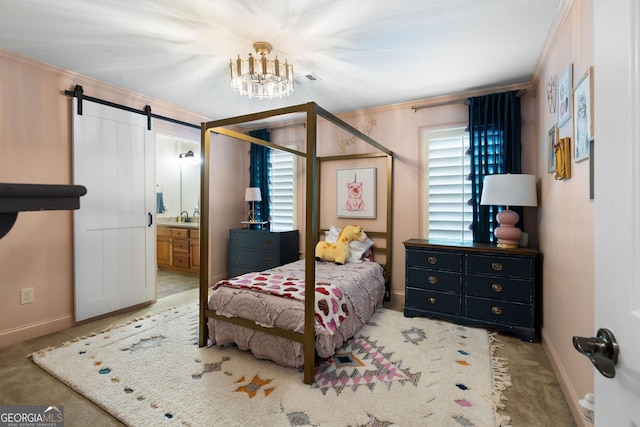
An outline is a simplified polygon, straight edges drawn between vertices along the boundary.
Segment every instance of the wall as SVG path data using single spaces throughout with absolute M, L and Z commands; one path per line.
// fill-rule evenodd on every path
M 150 98 L 101 83 L 97 81 L 8 53 L 0 51 L 0 147 L 0 182 L 13 183 L 72 184 L 71 98 L 64 95 L 64 90 L 72 90 L 76 84 L 82 85 L 87 95 L 141 109 L 150 104 L 154 113 L 194 124 L 200 124 L 205 118 Z M 72 226 L 73 213 L 69 211 L 20 212 L 12 230 L 0 240 L 0 346 L 67 328 L 74 324 Z M 20 306 L 20 289 L 34 287 L 35 303 Z M 154 130 L 172 134 L 172 126 L 161 124 Z
M 539 247 L 544 256 L 543 281 L 544 285 L 543 306 L 543 343 L 562 386 L 575 418 L 581 422 L 577 400 L 593 390 L 594 375 L 592 364 L 572 347 L 572 336 L 594 336 L 594 205 L 589 199 L 589 160 L 571 163 L 571 179 L 560 181 L 554 180 L 554 174 L 548 173 L 548 149 L 546 144 L 548 132 L 557 121 L 557 112 L 551 115 L 546 99 L 546 82 L 551 75 L 560 76 L 569 64 L 573 64 L 573 82 L 575 87 L 589 66 L 593 66 L 593 2 L 589 0 L 566 1 L 547 46 L 540 60 L 537 81 L 539 123 L 536 139 L 540 142 L 537 155 L 539 160 L 536 174 L 539 178 L 540 209 L 539 214 Z M 559 131 L 561 137 L 571 137 L 573 144 L 573 122 L 571 118 Z

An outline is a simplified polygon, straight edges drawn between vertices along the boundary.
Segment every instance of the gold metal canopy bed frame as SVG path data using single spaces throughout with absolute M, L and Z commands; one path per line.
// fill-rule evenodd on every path
M 263 327 L 250 320 L 237 317 L 220 316 L 208 308 L 209 290 L 211 286 L 209 274 L 209 238 L 210 178 L 211 134 L 224 135 L 233 139 L 253 143 L 288 152 L 305 159 L 306 198 L 304 252 L 305 256 L 305 283 L 316 283 L 316 277 L 314 252 L 321 233 L 319 222 L 320 218 L 320 180 L 321 162 L 328 161 L 363 159 L 386 158 L 386 229 L 382 231 L 365 231 L 376 242 L 373 248 L 375 257 L 384 259 L 383 265 L 386 282 L 385 300 L 389 298 L 392 261 L 392 227 L 393 153 L 388 149 L 371 138 L 312 102 L 304 104 L 203 123 L 201 127 L 202 155 L 204 160 L 201 171 L 201 207 L 205 209 L 200 220 L 200 253 L 202 261 L 200 271 L 199 318 L 199 346 L 205 346 L 207 338 L 207 318 L 212 318 L 262 332 L 302 343 L 304 354 L 304 382 L 311 385 L 314 380 L 315 354 L 315 292 L 306 292 L 304 304 L 304 334 L 283 329 Z M 249 136 L 228 128 L 252 122 L 256 122 L 287 115 L 304 115 L 306 128 L 306 152 L 302 152 Z M 342 155 L 322 157 L 317 156 L 318 130 L 318 121 L 319 117 L 340 128 L 366 143 L 378 151 L 373 153 Z

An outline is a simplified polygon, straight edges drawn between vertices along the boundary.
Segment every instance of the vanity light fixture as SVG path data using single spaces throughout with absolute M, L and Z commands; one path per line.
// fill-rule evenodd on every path
M 247 60 L 241 59 L 239 54 L 236 61 L 230 60 L 229 66 L 230 80 L 230 86 L 232 90 L 237 92 L 244 96 L 269 99 L 278 98 L 289 95 L 293 91 L 294 85 L 293 66 L 286 61 L 282 64 L 277 57 L 273 60 L 266 58 L 272 49 L 272 45 L 268 42 L 261 41 L 253 43 L 253 46 L 259 58 L 254 57 L 250 52 Z
M 501 225 L 494 230 L 494 234 L 497 239 L 498 247 L 503 248 L 517 248 L 522 234 L 521 230 L 515 226 L 519 220 L 519 214 L 509 209 L 509 206 L 522 206 L 533 207 L 537 206 L 537 198 L 535 180 L 535 175 L 517 174 L 495 174 L 497 175 L 485 175 L 480 205 L 490 205 L 505 206 L 507 207 L 496 215 L 497 222 Z
M 187 164 L 191 164 L 195 165 L 199 163 L 200 163 L 199 157 L 191 150 L 188 151 L 184 153 L 179 153 L 179 159 L 182 160 L 187 161 Z

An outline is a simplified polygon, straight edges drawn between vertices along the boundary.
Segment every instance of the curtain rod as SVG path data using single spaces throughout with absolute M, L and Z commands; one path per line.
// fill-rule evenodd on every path
M 151 113 L 151 106 L 145 105 L 144 110 L 141 110 L 115 103 L 97 98 L 92 97 L 85 95 L 81 85 L 76 85 L 73 91 L 65 90 L 64 93 L 65 95 L 78 98 L 77 114 L 82 116 L 82 101 L 84 100 L 93 102 L 115 108 L 147 116 L 147 129 L 151 131 L 151 119 L 154 118 L 197 129 L 201 129 L 201 126 L 189 123 L 175 119 Z
M 419 110 L 435 107 L 450 105 L 460 104 L 469 105 L 470 101 L 469 100 L 470 96 L 462 96 L 464 97 L 459 97 L 448 101 L 436 102 L 431 103 L 418 106 L 413 106 L 410 108 L 416 112 Z M 518 97 L 522 97 L 526 94 L 527 90 L 525 89 L 518 89 L 516 96 Z M 496 93 L 501 93 L 500 91 Z

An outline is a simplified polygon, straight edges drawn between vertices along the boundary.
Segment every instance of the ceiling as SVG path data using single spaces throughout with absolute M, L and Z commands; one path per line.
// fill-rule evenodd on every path
M 218 119 L 313 101 L 332 113 L 406 102 L 485 88 L 529 82 L 563 0 L 147 0 L 0 0 L 0 48 L 173 104 L 213 119 Z M 266 41 L 274 45 L 271 54 L 294 65 L 295 90 L 289 97 L 272 100 L 249 99 L 231 91 L 228 85 L 228 67 L 231 58 L 248 57 L 255 41 Z

